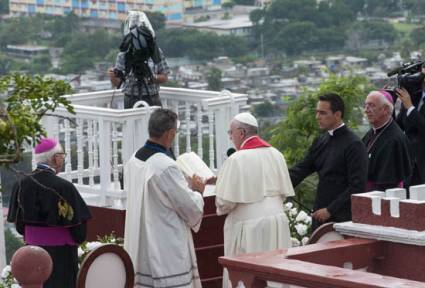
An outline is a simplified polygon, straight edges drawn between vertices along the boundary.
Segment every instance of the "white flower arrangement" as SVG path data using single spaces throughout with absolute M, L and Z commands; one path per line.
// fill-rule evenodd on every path
M 18 288 L 20 287 L 13 275 L 11 271 L 11 267 L 12 266 L 8 265 L 4 267 L 1 273 L 0 284 L 0 288 Z
M 84 242 L 80 245 L 78 249 L 78 253 L 79 263 L 81 264 L 86 256 L 87 256 L 87 254 L 99 247 L 106 244 L 112 244 L 123 245 L 123 239 L 116 236 L 115 232 L 113 232 L 109 235 L 106 235 L 102 237 L 98 236 L 98 241 Z
M 289 221 L 289 225 L 291 236 L 292 247 L 302 246 L 307 244 L 311 230 L 312 218 L 304 211 L 300 210 L 296 207 L 290 202 L 284 203 L 284 210 L 287 216 Z

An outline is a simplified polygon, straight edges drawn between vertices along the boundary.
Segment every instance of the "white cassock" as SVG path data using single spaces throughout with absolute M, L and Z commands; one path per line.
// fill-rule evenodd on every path
M 224 252 L 225 256 L 287 248 L 291 247 L 289 224 L 283 208 L 283 202 L 287 196 L 294 196 L 294 192 L 284 157 L 278 150 L 272 147 L 263 147 L 254 149 L 240 150 L 233 154 L 225 161 L 218 174 L 216 186 L 216 197 L 217 215 L 227 214 L 224 227 Z M 225 269 L 223 280 L 223 288 L 228 286 L 228 275 Z
M 198 232 L 202 219 L 204 202 L 201 194 L 190 189 L 186 180 L 177 166 L 175 161 L 163 153 L 156 153 L 144 162 L 138 159 L 133 155 L 125 166 L 124 177 L 125 185 L 128 194 L 126 215 L 124 247 L 131 257 L 135 270 L 135 287 L 201 287 L 191 230 Z

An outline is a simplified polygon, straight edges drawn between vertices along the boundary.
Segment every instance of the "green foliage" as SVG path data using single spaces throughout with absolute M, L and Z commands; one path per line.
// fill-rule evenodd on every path
M 232 0 L 232 4 L 233 3 L 236 5 L 241 5 L 254 6 L 255 4 L 255 0 Z
M 425 43 L 425 26 L 421 26 L 412 30 L 410 34 L 410 38 L 413 42 L 415 46 L 424 45 Z
M 211 68 L 208 73 L 207 78 L 208 85 L 208 89 L 214 91 L 220 91 L 222 88 L 222 84 L 221 80 L 222 74 L 221 70 L 220 70 L 216 68 Z
M 257 57 L 253 55 L 243 55 L 245 56 L 241 56 L 232 58 L 232 59 L 234 63 L 245 64 L 253 62 L 257 59 Z
M 46 55 L 41 55 L 32 59 L 31 64 L 31 74 L 46 74 L 52 66 L 51 62 L 50 57 L 47 53 Z
M 9 263 L 13 255 L 19 248 L 24 246 L 24 244 L 22 240 L 18 238 L 12 233 L 10 229 L 5 229 L 4 234 L 5 232 L 5 237 L 6 251 L 6 262 Z
M 103 245 L 108 244 L 114 244 L 118 245 L 123 246 L 124 242 L 124 239 L 116 236 L 116 234 L 113 230 L 112 233 L 108 235 L 101 236 L 97 235 L 97 241 L 92 242 L 88 242 L 86 241 L 81 244 L 80 245 L 78 250 L 79 263 L 81 264 L 85 258 L 89 253 Z
M 53 16 L 37 14 L 31 17 L 18 17 L 2 20 L 0 27 L 0 49 L 5 49 L 6 45 L 13 44 L 25 44 L 42 45 L 50 47 L 63 47 L 64 51 L 60 62 L 63 66 L 60 72 L 65 73 L 79 73 L 93 67 L 94 62 L 99 61 L 104 61 L 111 51 L 118 52 L 118 47 L 122 37 L 121 33 L 110 33 L 103 29 L 99 29 L 93 32 L 88 32 L 80 31 L 80 18 L 71 12 L 66 16 Z M 5 70 L 5 74 L 13 70 L 25 70 L 32 74 L 48 72 L 51 66 L 49 61 L 44 57 L 35 60 L 30 64 L 20 63 L 16 60 L 9 64 L 0 56 L 0 73 Z M 158 13 L 152 13 L 153 25 L 159 28 L 164 27 L 164 21 L 161 20 L 162 14 Z M 5 69 L 6 65 L 9 69 Z
M 411 61 L 411 52 L 415 50 L 416 50 L 417 47 L 408 39 L 406 39 L 400 43 L 400 55 L 403 60 L 403 61 L 407 62 Z
M 118 47 L 119 39 L 116 35 L 112 35 L 103 29 L 99 29 L 93 32 L 85 34 L 79 33 L 72 36 L 70 41 L 65 44 L 64 50 L 62 56 L 62 72 L 66 74 L 69 73 L 80 73 L 88 69 L 93 67 L 94 62 L 102 60 L 110 53 L 112 47 Z M 119 49 L 115 48 L 115 52 L 117 53 Z
M 53 112 L 59 105 L 63 105 L 70 113 L 73 113 L 73 108 L 68 100 L 62 95 L 72 92 L 70 86 L 63 81 L 58 81 L 50 79 L 45 79 L 37 75 L 33 77 L 27 75 L 15 73 L 17 74 L 6 75 L 0 78 L 0 93 L 4 98 L 0 108 L 0 149 L 1 161 L 6 162 L 19 160 L 19 153 L 24 143 L 34 144 L 46 133 L 40 123 L 42 116 L 49 112 Z
M 45 30 L 51 32 L 52 36 L 53 46 L 60 47 L 64 47 L 65 43 L 71 40 L 71 37 L 77 33 L 79 29 L 81 20 L 81 19 L 72 12 L 64 17 L 53 17 L 47 21 L 46 20 L 45 26 Z
M 266 9 L 251 11 L 250 18 L 254 24 L 253 30 L 256 40 L 263 36 L 265 50 L 269 53 L 281 52 L 288 54 L 289 56 L 301 54 L 310 51 L 327 51 L 338 50 L 343 47 L 346 36 L 345 29 L 355 21 L 355 14 L 344 1 L 337 0 L 329 1 L 322 1 L 317 5 L 316 0 L 301 0 L 297 1 L 287 0 L 275 0 Z
M 191 29 L 175 29 L 162 30 L 161 33 L 157 33 L 157 37 L 159 45 L 165 52 L 168 57 L 182 57 L 186 56 L 193 59 L 202 60 L 208 60 L 219 56 L 226 55 L 230 57 L 239 57 L 248 54 L 250 50 L 250 48 L 246 38 L 230 35 L 221 36 L 211 32 L 203 32 Z
M 256 9 L 252 11 L 251 10 L 249 17 L 252 22 L 256 25 L 259 25 L 259 23 L 265 15 L 265 10 L 260 9 Z
M 158 12 L 144 11 L 150 22 L 155 32 L 156 31 L 162 29 L 166 28 L 165 27 L 166 18 L 164 14 L 160 12 Z
M 9 0 L 0 0 L 0 14 L 8 14 L 9 12 Z
M 194 22 L 196 23 L 208 21 L 210 18 L 210 16 L 208 15 L 204 15 L 202 16 L 201 16 L 195 19 Z
M 0 32 L 0 48 L 5 49 L 7 45 L 22 44 L 26 43 L 29 40 L 30 36 L 27 29 L 24 27 L 28 24 L 28 20 L 23 20 L 16 18 L 14 18 L 6 21 L 1 19 Z
M 235 3 L 231 1 L 229 2 L 222 3 L 221 7 L 224 9 L 230 9 L 234 7 Z
M 404 0 L 403 2 L 406 9 L 408 9 L 411 14 L 419 16 L 423 16 L 425 13 L 425 2 L 422 0 Z
M 171 87 L 180 88 L 183 86 L 181 85 L 180 85 L 178 81 L 174 80 L 168 80 L 168 81 L 160 85 L 166 87 Z
M 360 40 L 384 40 L 391 43 L 395 40 L 397 36 L 397 32 L 392 24 L 388 22 L 384 21 L 379 21 L 373 20 L 375 21 L 367 21 L 357 22 L 354 26 L 353 24 L 352 30 L 353 30 L 360 34 Z
M 253 114 L 257 117 L 271 117 L 279 115 L 282 113 L 281 109 L 277 106 L 272 104 L 271 102 L 266 100 L 266 101 L 260 104 L 254 105 L 253 108 L 254 109 Z
M 307 22 L 293 22 L 288 24 L 277 33 L 278 35 L 273 39 L 272 46 L 281 48 L 289 55 L 294 55 L 299 54 L 300 51 L 305 51 L 312 50 L 316 49 L 315 43 L 317 45 L 319 32 L 314 23 L 306 21 Z M 289 38 L 292 41 L 288 41 Z
M 13 60 L 9 57 L 2 53 L 0 53 L 0 76 L 3 75 L 7 74 L 9 70 L 13 64 Z

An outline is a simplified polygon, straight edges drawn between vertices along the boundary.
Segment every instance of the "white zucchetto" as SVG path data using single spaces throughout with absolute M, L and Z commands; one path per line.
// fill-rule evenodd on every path
M 252 114 L 247 112 L 243 112 L 236 115 L 233 119 L 245 124 L 247 124 L 251 126 L 257 127 L 258 129 L 258 123 L 256 119 Z

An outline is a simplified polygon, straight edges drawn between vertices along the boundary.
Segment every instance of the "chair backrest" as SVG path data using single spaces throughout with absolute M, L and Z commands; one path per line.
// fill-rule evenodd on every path
M 323 243 L 326 242 L 345 239 L 343 238 L 345 237 L 334 230 L 333 226 L 334 222 L 330 222 L 322 225 L 315 230 L 311 236 L 307 244 Z
M 134 284 L 134 270 L 132 262 L 128 254 L 121 246 L 113 244 L 106 244 L 97 248 L 88 254 L 81 265 L 77 278 L 77 288 L 100 288 L 98 287 L 107 288 L 132 288 Z

